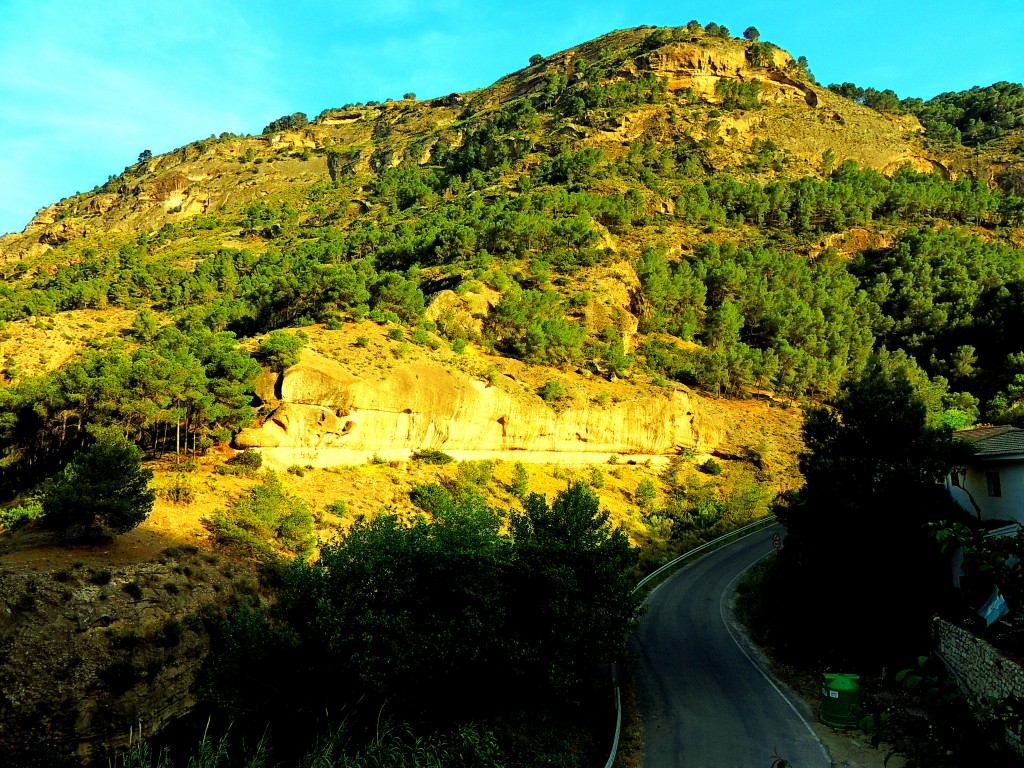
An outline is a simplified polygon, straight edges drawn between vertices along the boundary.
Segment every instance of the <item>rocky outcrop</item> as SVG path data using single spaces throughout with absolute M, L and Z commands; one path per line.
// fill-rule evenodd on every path
M 809 86 L 785 74 L 783 68 L 793 59 L 781 49 L 773 49 L 773 58 L 762 66 L 753 67 L 747 58 L 745 46 L 727 44 L 711 46 L 695 42 L 681 42 L 668 45 L 651 52 L 638 62 L 638 66 L 666 79 L 670 90 L 691 89 L 695 95 L 712 102 L 720 101 L 716 91 L 720 80 L 760 81 L 761 87 L 759 98 L 762 102 L 817 105 L 817 96 Z
M 557 411 L 509 379 L 492 384 L 430 362 L 402 364 L 380 379 L 358 377 L 336 362 L 305 351 L 301 362 L 273 381 L 262 377 L 258 397 L 274 409 L 261 425 L 245 430 L 236 437 L 237 447 L 297 449 L 308 464 L 332 464 L 331 449 L 346 449 L 368 453 L 433 448 L 456 452 L 553 452 L 579 454 L 673 454 L 682 447 L 709 452 L 723 440 L 722 422 L 696 409 L 693 397 L 686 390 L 667 390 L 609 405 L 579 404 Z
M 496 305 L 500 299 L 500 294 L 491 288 L 481 288 L 478 292 L 461 295 L 451 290 L 442 290 L 433 295 L 424 313 L 426 319 L 436 323 L 448 334 L 464 335 L 478 338 L 482 331 L 483 319 L 492 307 Z
M 0 682 L 0 765 L 51 764 L 46 760 L 73 755 L 82 762 L 105 761 L 107 755 L 128 745 L 130 735 L 148 737 L 195 706 L 194 686 L 209 650 L 209 638 L 200 615 L 215 615 L 240 581 L 223 567 L 219 570 L 193 550 L 176 550 L 162 562 L 94 570 L 81 567 L 48 570 L 44 568 L 0 569 Z

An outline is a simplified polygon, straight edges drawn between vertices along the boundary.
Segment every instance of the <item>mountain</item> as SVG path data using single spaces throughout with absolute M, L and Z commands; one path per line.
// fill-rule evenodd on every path
M 211 643 L 197 617 L 258 591 L 247 576 L 242 587 L 210 558 L 276 563 L 388 506 L 411 518 L 423 510 L 423 487 L 439 481 L 454 492 L 472 485 L 494 506 L 513 508 L 521 471 L 541 493 L 586 479 L 641 551 L 645 566 L 765 512 L 773 492 L 798 485 L 800 402 L 825 403 L 874 356 L 914 383 L 934 422 L 959 426 L 983 418 L 1019 421 L 1024 411 L 1024 280 L 1021 134 L 1004 112 L 980 111 L 958 136 L 937 124 L 991 93 L 918 105 L 815 82 L 805 63 L 766 41 L 733 39 L 717 25 L 621 30 L 543 58 L 479 91 L 363 104 L 282 116 L 256 137 L 223 134 L 140 160 L 96 189 L 47 206 L 20 232 L 0 238 L 0 361 L 0 490 L 6 529 L 38 515 L 39 485 L 110 428 L 142 447 L 155 470 L 159 500 L 148 522 L 97 553 L 68 552 L 33 524 L 0 538 L 10 613 L 0 624 L 10 659 L 46 656 L 48 665 L 0 666 L 5 688 L 39 715 L 58 749 L 96 755 L 124 742 L 128 724 L 140 717 L 153 726 L 190 710 L 198 665 L 168 661 L 182 636 L 190 654 L 207 654 Z M 69 647 L 81 631 L 104 640 L 89 655 L 80 686 L 54 705 L 51 681 L 82 661 L 40 648 L 56 620 Z M 0 747 L 15 744 L 41 721 L 18 720 L 13 700 L 0 708 Z M 272 498 L 300 531 L 254 523 L 256 499 Z M 33 587 L 37 567 L 81 587 L 69 604 L 60 586 Z M 129 590 L 78 621 L 108 582 Z M 126 639 L 137 599 L 146 606 L 145 632 Z M 146 680 L 160 682 L 160 713 L 146 710 Z M 270 480 L 238 463 L 239 455 L 279 471 Z M 217 570 L 216 589 L 192 583 L 205 570 Z M 119 703 L 116 717 L 97 703 L 108 694 Z M 995 133 L 976 129 L 987 119 L 1006 123 Z

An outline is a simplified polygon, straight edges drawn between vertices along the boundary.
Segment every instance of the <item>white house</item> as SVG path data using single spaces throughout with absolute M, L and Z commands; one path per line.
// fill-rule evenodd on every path
M 977 450 L 965 466 L 956 468 L 946 479 L 946 485 L 954 500 L 969 513 L 983 520 L 1001 520 L 1024 523 L 1024 429 L 1008 426 L 988 426 L 958 432 L 955 437 L 973 444 Z

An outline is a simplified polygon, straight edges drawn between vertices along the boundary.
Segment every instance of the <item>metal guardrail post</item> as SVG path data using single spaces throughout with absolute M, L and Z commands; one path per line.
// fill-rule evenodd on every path
M 772 515 L 739 528 L 678 556 L 649 574 L 638 582 L 631 592 L 635 593 L 656 577 L 677 566 L 696 554 L 703 553 L 714 545 L 733 537 L 740 538 L 753 533 L 762 528 L 770 526 L 776 522 L 776 516 Z M 614 693 L 616 712 L 616 722 L 613 742 L 609 757 L 604 768 L 612 768 L 616 757 L 621 734 L 622 715 L 620 691 L 617 678 L 614 684 Z

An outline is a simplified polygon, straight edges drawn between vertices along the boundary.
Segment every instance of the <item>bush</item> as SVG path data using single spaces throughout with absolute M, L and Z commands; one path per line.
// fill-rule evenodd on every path
M 8 531 L 17 529 L 42 516 L 43 512 L 43 506 L 37 501 L 31 501 L 24 504 L 5 509 L 0 511 L 0 527 Z
M 177 474 L 168 486 L 160 491 L 161 497 L 172 503 L 185 505 L 190 504 L 195 500 L 195 493 L 192 484 L 188 477 L 182 474 Z
M 106 669 L 99 672 L 99 678 L 115 693 L 121 694 L 126 692 L 141 681 L 141 674 L 130 661 L 124 660 L 113 661 Z
M 529 490 L 529 477 L 525 467 L 521 462 L 516 462 L 513 471 L 511 486 L 511 490 L 514 495 L 520 498 L 525 498 Z
M 228 459 L 225 464 L 217 467 L 215 471 L 219 474 L 224 474 L 228 475 L 233 474 L 249 476 L 253 476 L 262 466 L 263 458 L 261 453 L 254 449 L 244 449 L 244 450 Z
M 587 690 L 597 663 L 623 654 L 641 600 L 630 593 L 635 555 L 623 531 L 612 529 L 598 499 L 585 486 L 577 485 L 558 494 L 553 504 L 532 493 L 506 523 L 481 495 L 452 496 L 440 485 L 417 486 L 416 499 L 433 513 L 431 521 L 420 515 L 407 522 L 388 512 L 355 523 L 341 538 L 323 547 L 318 563 L 297 565 L 286 572 L 281 611 L 311 648 L 330 650 L 325 668 L 348 683 L 352 696 L 365 695 L 372 707 L 386 699 L 399 715 L 458 711 L 470 699 L 473 713 L 507 705 L 509 699 L 574 701 Z
M 482 487 L 486 487 L 489 483 L 491 479 L 493 470 L 493 462 L 487 460 L 459 462 L 457 470 L 457 480 L 460 485 L 474 485 Z
M 414 451 L 411 455 L 412 460 L 430 464 L 442 465 L 450 463 L 454 461 L 453 457 L 437 449 L 424 449 L 420 451 Z
M 134 599 L 139 601 L 143 596 L 142 586 L 136 581 L 132 581 L 125 584 L 122 588 L 123 591 Z
M 184 628 L 183 624 L 179 619 L 169 618 L 164 623 L 160 630 L 157 633 L 156 638 L 159 644 L 168 647 L 175 647 L 180 643 Z
M 410 499 L 415 506 L 431 514 L 442 512 L 445 508 L 451 504 L 451 496 L 446 489 L 436 483 L 415 485 L 410 491 Z
M 566 391 L 564 387 L 560 382 L 553 380 L 548 380 L 541 388 L 538 393 L 545 402 L 551 404 L 559 401 L 566 397 Z
M 300 556 L 309 555 L 315 543 L 312 515 L 304 502 L 286 492 L 275 472 L 268 472 L 262 484 L 253 488 L 230 504 L 226 510 L 217 509 L 207 524 L 219 542 L 241 547 L 261 562 L 272 564 L 281 560 L 283 551 Z
M 325 507 L 326 510 L 331 513 L 340 517 L 345 517 L 348 513 L 348 506 L 346 501 L 342 499 L 336 499 L 335 501 L 328 503 Z
M 720 475 L 723 470 L 721 465 L 711 457 L 699 465 L 698 469 L 706 474 L 715 475 Z
M 656 488 L 653 482 L 650 478 L 646 478 L 639 483 L 634 493 L 634 500 L 638 507 L 645 511 L 649 511 L 653 508 L 657 493 Z

